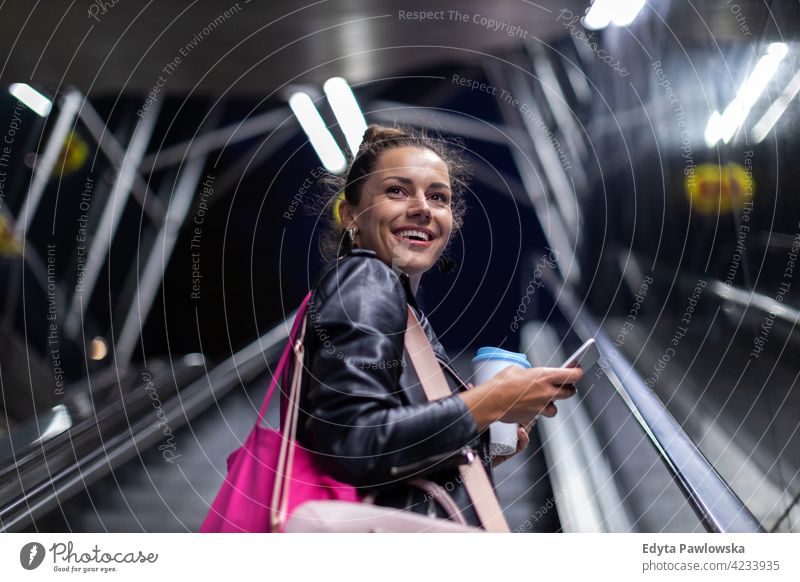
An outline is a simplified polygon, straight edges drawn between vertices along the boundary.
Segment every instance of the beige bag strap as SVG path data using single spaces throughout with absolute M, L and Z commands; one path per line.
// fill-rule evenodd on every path
M 286 411 L 286 417 L 282 435 L 272 501 L 270 508 L 271 522 L 271 530 L 275 532 L 280 531 L 287 518 L 288 496 L 291 480 L 292 467 L 294 456 L 294 449 L 292 445 L 296 439 L 297 424 L 299 413 L 299 398 L 304 362 L 304 339 L 306 327 L 306 318 L 304 317 L 299 335 L 293 344 L 294 361 Z
M 408 305 L 408 320 L 405 338 L 405 345 L 415 371 L 429 401 L 438 400 L 452 395 L 441 367 L 413 309 Z M 474 458 L 468 463 L 461 465 L 459 469 L 462 480 L 476 512 L 485 530 L 491 532 L 506 533 L 510 531 L 488 476 L 480 459 Z

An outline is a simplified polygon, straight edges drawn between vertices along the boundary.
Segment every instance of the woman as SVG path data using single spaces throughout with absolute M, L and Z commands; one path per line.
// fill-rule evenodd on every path
M 442 141 L 409 131 L 372 125 L 366 130 L 363 142 L 343 181 L 337 210 L 339 219 L 323 242 L 323 251 L 336 257 L 319 276 L 309 305 L 298 441 L 318 453 L 326 470 L 337 479 L 378 492 L 375 503 L 443 517 L 445 513 L 422 491 L 405 483 L 410 476 L 427 478 L 448 490 L 470 525 L 480 525 L 456 467 L 464 461 L 466 447 L 478 451 L 491 479 L 492 460 L 488 446 L 488 425 L 497 420 L 524 424 L 539 415 L 551 417 L 557 412 L 554 401 L 572 396 L 575 391 L 570 385 L 582 376 L 581 370 L 507 368 L 484 384 L 469 388 L 449 366 L 450 360 L 414 299 L 422 276 L 441 259 L 454 231 L 462 225 L 465 205 L 462 196 L 464 166 L 457 154 Z M 408 303 L 413 307 L 444 371 L 453 396 L 429 403 L 403 352 Z M 519 452 L 528 442 L 527 432 L 521 426 Z

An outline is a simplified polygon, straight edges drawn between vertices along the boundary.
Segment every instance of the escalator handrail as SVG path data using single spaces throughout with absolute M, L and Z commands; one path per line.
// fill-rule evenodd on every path
M 161 440 L 163 436 L 162 427 L 145 416 L 131 421 L 128 428 L 122 433 L 104 440 L 94 449 L 44 480 L 21 491 L 19 496 L 0 507 L 0 532 L 17 531 L 61 504 L 69 497 L 83 490 L 118 466 L 140 454 Z M 214 405 L 237 385 L 245 384 L 264 372 L 275 359 L 287 338 L 297 310 L 260 337 L 233 354 L 164 402 L 161 407 L 170 422 L 170 428 L 174 432 Z
M 558 308 L 582 341 L 594 336 L 606 365 L 606 371 L 614 375 L 618 382 L 609 379 L 649 438 L 704 526 L 709 532 L 740 533 L 760 533 L 766 530 L 706 458 L 657 396 L 645 383 L 643 379 L 624 355 L 614 349 L 610 339 L 565 286 L 556 275 L 550 274 L 544 281 Z M 612 353 L 614 357 L 604 357 Z

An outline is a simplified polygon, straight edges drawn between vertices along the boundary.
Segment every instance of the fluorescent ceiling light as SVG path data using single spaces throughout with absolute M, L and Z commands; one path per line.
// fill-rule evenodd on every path
M 289 99 L 289 105 L 309 139 L 312 146 L 326 169 L 331 172 L 339 174 L 346 169 L 346 160 L 337 143 L 328 129 L 309 95 L 303 92 L 296 92 Z
M 777 121 L 785 111 L 800 91 L 800 71 L 798 71 L 784 89 L 776 100 L 772 104 L 753 128 L 751 136 L 755 143 L 761 142 L 769 133 Z
M 329 78 L 324 84 L 323 88 L 328 100 L 344 134 L 350 150 L 353 155 L 357 152 L 367 128 L 367 124 L 356 99 L 350 87 L 345 79 L 341 77 Z
M 22 83 L 14 83 L 9 88 L 9 93 L 24 104 L 29 108 L 42 117 L 46 117 L 49 113 L 52 107 L 52 102 L 46 97 L 29 85 Z
M 611 24 L 618 26 L 627 26 L 631 24 L 645 5 L 645 0 L 595 0 L 592 4 L 583 20 L 583 25 L 587 28 L 594 30 L 605 28 Z
M 593 30 L 597 30 L 605 28 L 611 23 L 613 4 L 613 0 L 596 0 L 590 7 L 582 22 L 585 27 Z
M 724 143 L 728 143 L 745 119 L 749 109 L 746 109 L 744 103 L 737 98 L 735 98 L 722 113 L 719 125 L 718 136 Z
M 706 143 L 709 147 L 713 147 L 721 140 L 727 144 L 746 119 L 751 109 L 763 92 L 788 52 L 788 47 L 783 43 L 773 43 L 768 46 L 767 54 L 761 57 L 747 78 L 740 87 L 735 97 L 721 115 L 715 110 L 709 119 L 705 132 Z
M 612 18 L 612 23 L 618 26 L 627 26 L 632 23 L 645 4 L 645 0 L 617 0 L 615 3 L 615 9 Z
M 722 118 L 718 111 L 714 111 L 709 119 L 704 135 L 705 140 L 708 147 L 712 147 L 719 141 L 722 129 L 721 128 L 721 124 Z
M 748 78 L 742 85 L 737 94 L 736 99 L 740 101 L 744 107 L 749 110 L 764 90 L 771 79 L 777 70 L 780 63 L 787 53 L 783 44 L 784 50 L 777 49 L 773 51 L 772 47 L 779 43 L 774 43 L 770 48 L 767 54 L 761 57 Z

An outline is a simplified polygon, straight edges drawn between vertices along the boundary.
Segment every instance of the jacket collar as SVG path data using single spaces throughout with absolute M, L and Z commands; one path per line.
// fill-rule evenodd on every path
M 392 270 L 397 274 L 401 282 L 406 293 L 408 303 L 412 305 L 418 313 L 420 309 L 415 296 L 411 287 L 410 276 L 397 266 L 391 266 Z M 377 254 L 375 251 L 368 249 L 357 248 L 349 250 L 348 255 L 359 256 L 367 256 L 377 258 Z
M 407 302 L 415 311 L 422 327 L 432 344 L 434 352 L 442 362 L 449 362 L 449 357 L 445 352 L 443 347 L 436 337 L 425 315 L 420 307 L 412 290 L 410 280 L 410 276 L 398 267 L 392 266 L 392 270 L 397 274 L 406 293 Z M 365 256 L 377 258 L 377 253 L 373 250 L 357 248 L 350 250 L 348 254 L 343 256 Z M 464 382 L 456 374 L 456 378 L 465 386 Z M 455 375 L 455 371 L 451 368 L 448 369 Z

